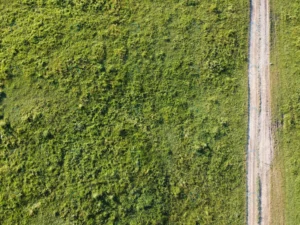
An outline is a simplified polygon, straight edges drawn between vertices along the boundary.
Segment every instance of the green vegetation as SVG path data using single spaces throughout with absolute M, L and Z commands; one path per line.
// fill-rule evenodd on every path
M 300 116 L 300 82 L 299 75 L 300 69 L 299 65 L 300 61 L 300 20 L 299 15 L 300 7 L 300 3 L 286 0 L 281 1 L 273 0 L 272 18 L 273 46 L 272 53 L 273 71 L 272 76 L 274 77 L 273 86 L 273 104 L 275 115 L 274 122 L 277 126 L 278 155 L 276 160 L 282 170 L 283 174 L 284 197 L 285 201 L 280 205 L 281 209 L 285 211 L 285 224 L 299 224 L 300 218 L 300 153 L 299 149 L 300 143 L 300 124 L 299 120 Z
M 0 170 L 0 223 L 5 224 L 215 224 L 241 224 L 245 222 L 245 154 L 247 123 L 247 61 L 249 10 L 248 0 L 219 1 L 215 0 L 155 0 L 120 1 L 65 0 L 22 0 L 8 1 L 0 0 L 0 69 L 1 91 Z

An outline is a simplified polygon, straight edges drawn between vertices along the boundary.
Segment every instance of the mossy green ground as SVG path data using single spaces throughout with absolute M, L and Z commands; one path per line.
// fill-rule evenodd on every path
M 299 150 L 300 142 L 300 81 L 299 77 L 300 71 L 300 20 L 299 16 L 300 8 L 300 3 L 284 0 L 272 0 L 273 9 L 272 12 L 273 51 L 272 59 L 274 66 L 272 77 L 277 80 L 273 87 L 273 103 L 276 114 L 275 115 L 274 122 L 277 126 L 278 151 L 276 155 L 278 163 L 282 164 L 283 172 L 284 201 L 282 204 L 282 209 L 285 213 L 285 224 L 290 225 L 299 224 L 300 218 L 300 152 Z
M 0 187 L 0 224 L 7 224 L 237 224 L 243 224 L 245 220 L 245 154 L 247 127 L 247 62 L 249 5 L 247 0 L 219 1 L 215 0 L 141 1 L 60 1 L 26 0 L 9 2 L 0 0 L 0 75 L 2 88 L 1 92 Z

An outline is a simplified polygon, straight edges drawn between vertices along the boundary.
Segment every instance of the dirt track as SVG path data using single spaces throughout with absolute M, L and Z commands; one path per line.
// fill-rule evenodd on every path
M 270 166 L 272 159 L 273 145 L 271 132 L 270 81 L 269 65 L 270 43 L 269 36 L 270 32 L 269 9 L 269 4 L 268 0 L 251 0 L 251 22 L 249 54 L 249 123 L 247 155 L 247 225 L 270 225 Z

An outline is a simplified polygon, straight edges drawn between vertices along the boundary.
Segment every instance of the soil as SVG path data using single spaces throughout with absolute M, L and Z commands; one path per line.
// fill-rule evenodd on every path
M 252 225 L 256 224 L 265 225 L 270 224 L 270 175 L 271 171 L 270 168 L 272 160 L 273 150 L 273 145 L 271 129 L 271 111 L 270 76 L 269 69 L 270 63 L 269 59 L 270 55 L 270 32 L 269 9 L 269 4 L 268 0 L 251 0 L 251 22 L 249 54 L 249 124 L 247 154 L 247 224 Z

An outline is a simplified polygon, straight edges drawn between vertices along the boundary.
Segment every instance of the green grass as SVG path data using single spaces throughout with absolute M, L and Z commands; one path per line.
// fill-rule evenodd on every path
M 0 0 L 0 74 L 2 89 L 1 93 L 0 186 L 0 224 L 214 224 L 241 224 L 245 222 L 245 153 L 247 126 L 247 61 L 249 5 L 247 0 L 219 1 L 215 0 L 139 1 L 63 1 L 26 0 L 10 2 Z
M 285 224 L 291 225 L 295 224 L 299 224 L 300 218 L 300 166 L 300 153 L 299 149 L 300 143 L 300 125 L 299 121 L 300 115 L 300 106 L 299 102 L 300 98 L 300 78 L 299 80 L 300 46 L 299 38 L 300 32 L 300 21 L 299 17 L 300 3 L 288 1 L 282 1 L 272 0 L 273 8 L 272 16 L 273 28 L 273 54 L 272 59 L 274 64 L 273 75 L 276 82 L 273 88 L 274 96 L 274 108 L 276 113 L 274 121 L 277 125 L 278 156 L 281 160 L 283 171 L 284 180 L 283 180 L 285 204 L 283 204 L 285 215 Z

